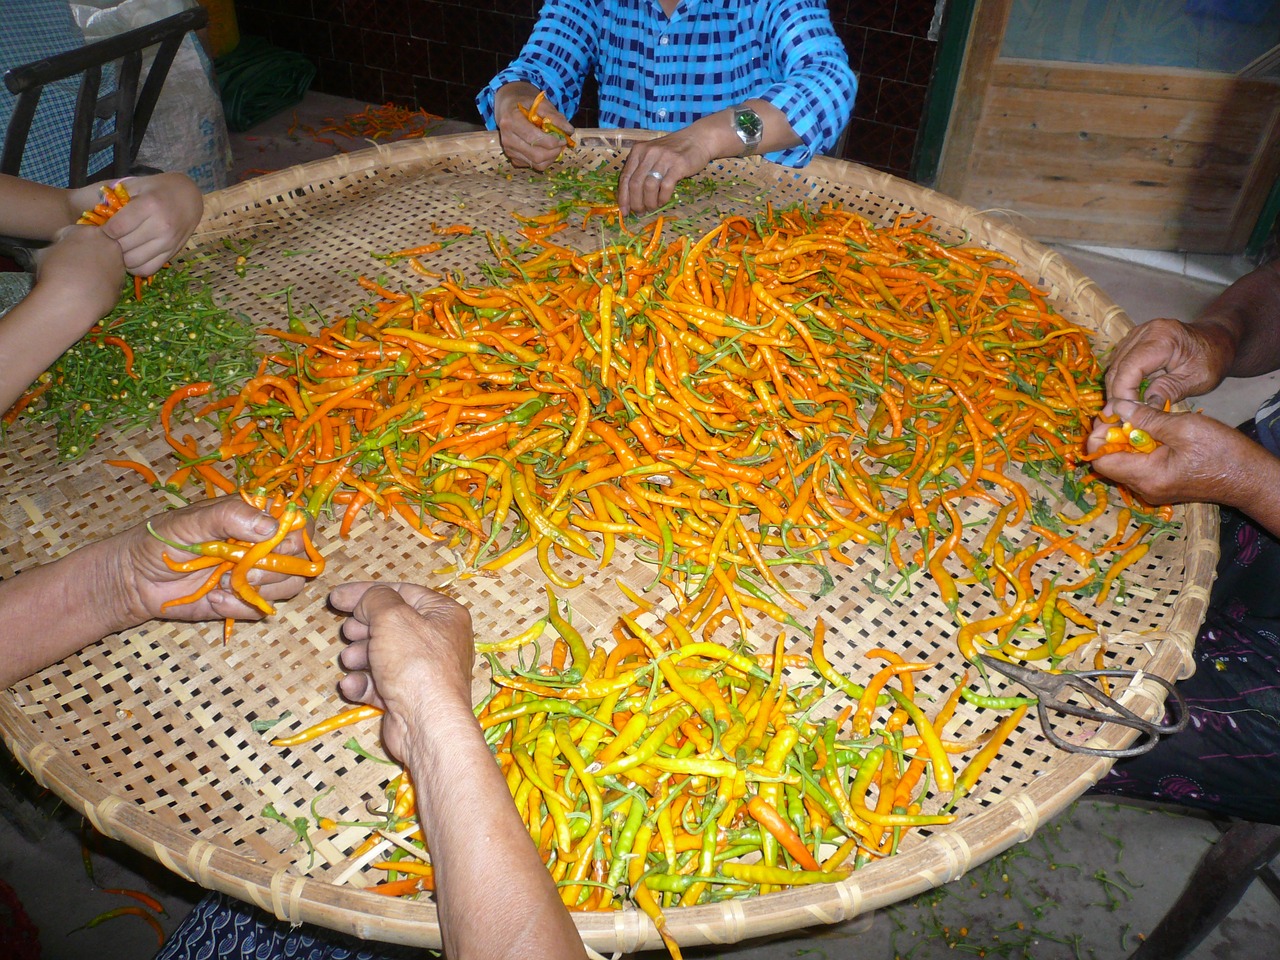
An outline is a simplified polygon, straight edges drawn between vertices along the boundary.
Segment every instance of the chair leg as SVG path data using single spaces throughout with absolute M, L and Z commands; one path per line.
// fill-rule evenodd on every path
M 1128 960 L 1182 960 L 1231 912 L 1257 876 L 1280 852 L 1280 825 L 1241 821 L 1232 824 L 1206 854 L 1191 876 L 1183 892 L 1155 928 Z

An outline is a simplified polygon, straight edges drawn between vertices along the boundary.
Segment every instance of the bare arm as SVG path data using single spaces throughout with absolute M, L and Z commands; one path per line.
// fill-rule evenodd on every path
M 406 763 L 413 779 L 420 821 L 430 846 L 445 955 L 460 960 L 480 957 L 561 960 L 586 957 L 581 939 L 511 799 L 510 792 L 471 710 L 470 681 L 473 650 L 469 613 L 453 600 L 413 584 L 347 583 L 331 591 L 332 606 L 351 615 L 342 628 L 349 642 L 339 661 L 350 672 L 339 685 L 346 698 L 384 707 L 383 738 L 386 749 Z
M 670 200 L 680 179 L 697 174 L 715 159 L 740 156 L 744 150 L 743 143 L 733 130 L 733 109 L 729 108 L 703 117 L 686 127 L 658 139 L 642 142 L 632 148 L 619 178 L 618 201 L 621 214 L 644 213 L 662 206 Z M 755 153 L 769 153 L 798 145 L 801 140 L 782 111 L 763 100 L 753 99 L 744 102 L 761 117 L 763 128 L 761 142 Z
M 52 246 L 37 252 L 36 284 L 29 295 L 0 319 L 0 411 L 7 410 L 23 391 L 116 303 L 124 273 L 121 251 L 117 243 L 94 226 L 65 226 Z
M 72 191 L 37 183 L 8 175 L 0 175 L 0 233 L 29 240 L 49 241 L 60 230 L 74 223 L 85 207 L 75 207 L 76 197 Z M 92 207 L 97 197 L 93 197 L 87 206 Z
M 142 524 L 120 534 L 89 544 L 59 559 L 30 569 L 0 583 L 0 690 L 100 638 L 160 617 L 191 621 L 228 618 L 259 620 L 262 614 L 236 597 L 230 590 L 219 587 L 195 603 L 162 609 L 165 602 L 191 594 L 209 575 L 208 569 L 185 574 L 171 571 L 161 559 L 166 552 L 177 561 L 191 559 L 191 554 L 162 545 Z M 266 539 L 276 528 L 276 521 L 237 498 L 219 498 L 160 515 L 153 522 L 154 530 L 179 544 L 231 537 L 256 542 Z M 269 601 L 295 596 L 303 584 L 303 579 L 253 570 L 249 579 Z M 301 537 L 293 533 L 278 550 L 302 554 Z

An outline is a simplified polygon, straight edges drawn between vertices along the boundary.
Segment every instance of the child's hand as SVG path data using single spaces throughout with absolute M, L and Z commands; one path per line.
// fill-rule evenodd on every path
M 56 296 L 64 316 L 72 314 L 83 320 L 77 337 L 99 320 L 114 307 L 119 297 L 124 274 L 124 265 L 120 245 L 102 232 L 101 228 L 84 225 L 73 225 L 58 231 L 51 245 L 36 252 L 36 285 L 33 295 L 42 303 L 46 298 L 46 292 Z
M 100 228 L 104 234 L 118 242 L 124 256 L 124 264 L 129 273 L 139 276 L 150 276 L 181 250 L 199 222 L 203 211 L 203 200 L 200 191 L 186 175 L 174 173 L 161 174 L 129 179 L 126 184 L 131 200 Z

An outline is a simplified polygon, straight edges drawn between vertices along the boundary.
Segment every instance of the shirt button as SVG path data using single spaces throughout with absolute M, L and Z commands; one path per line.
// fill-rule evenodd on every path
M 668 36 L 664 35 L 660 37 L 659 44 L 664 46 L 669 44 L 669 40 Z
M 657 116 L 661 119 L 665 119 L 667 115 L 667 110 L 664 108 L 660 108 L 657 112 Z

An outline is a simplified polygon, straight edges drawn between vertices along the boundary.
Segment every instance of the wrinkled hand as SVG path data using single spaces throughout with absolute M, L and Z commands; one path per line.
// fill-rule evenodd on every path
M 715 158 L 704 138 L 695 133 L 691 126 L 660 138 L 639 143 L 631 149 L 620 175 L 617 196 L 621 216 L 643 214 L 659 208 L 670 201 L 680 180 L 700 172 Z
M 1152 319 L 1129 332 L 1113 351 L 1104 377 L 1109 400 L 1138 400 L 1143 379 L 1149 380 L 1144 401 L 1155 407 L 1207 393 L 1220 384 L 1233 360 L 1233 348 L 1230 340 L 1220 328 L 1211 325 L 1187 324 L 1176 319 Z
M 237 597 L 224 576 L 222 584 L 194 603 L 162 609 L 164 603 L 193 593 L 210 577 L 211 567 L 184 574 L 170 570 L 163 560 L 164 554 L 179 562 L 191 559 L 196 555 L 167 546 L 150 534 L 144 523 L 105 543 L 114 545 L 120 596 L 128 599 L 126 622 L 141 623 L 153 618 L 193 621 L 229 618 L 259 621 L 263 613 Z M 172 541 L 185 544 L 233 538 L 250 542 L 266 541 L 277 528 L 277 520 L 234 496 L 203 501 L 158 516 L 149 521 L 155 532 Z M 289 600 L 303 588 L 305 578 L 253 569 L 246 577 L 267 601 Z M 301 531 L 292 532 L 273 552 L 298 556 L 304 555 Z
M 1258 465 L 1271 457 L 1265 449 L 1235 429 L 1199 413 L 1166 413 L 1132 400 L 1116 400 L 1113 405 L 1116 415 L 1147 432 L 1162 444 L 1149 454 L 1119 453 L 1103 456 L 1091 462 L 1096 472 L 1128 487 L 1154 505 L 1188 502 L 1210 502 L 1239 507 L 1251 497 L 1252 481 Z M 1091 451 L 1101 446 L 1109 424 L 1100 420 L 1096 422 L 1085 446 Z
M 350 616 L 342 625 L 342 637 L 351 644 L 339 655 L 339 663 L 348 673 L 339 683 L 339 690 L 348 700 L 378 706 L 386 711 L 383 718 L 383 742 L 389 752 L 404 761 L 409 741 L 424 723 L 464 712 L 471 719 L 470 683 L 474 651 L 470 614 L 465 607 L 444 595 L 414 584 L 355 582 L 341 585 L 330 592 L 330 604 Z
M 81 325 L 85 331 L 111 310 L 119 299 L 124 270 L 120 247 L 115 241 L 101 233 L 100 228 L 86 225 L 72 225 L 59 230 L 51 245 L 36 252 L 36 290 L 53 289 L 67 309 L 76 311 L 85 322 Z
M 524 82 L 512 82 L 501 87 L 495 96 L 494 115 L 503 152 L 515 167 L 528 167 L 542 172 L 558 159 L 566 144 L 566 140 L 542 129 L 528 119 L 520 108 L 528 109 L 534 101 L 539 91 L 532 85 Z M 568 138 L 574 135 L 573 125 L 545 99 L 539 104 L 538 116 L 546 118 Z
M 125 266 L 130 274 L 146 277 L 155 273 L 182 248 L 198 224 L 203 212 L 203 199 L 198 187 L 186 176 L 175 172 L 128 179 L 126 186 L 130 194 L 130 201 L 99 229 L 118 242 L 123 252 Z

